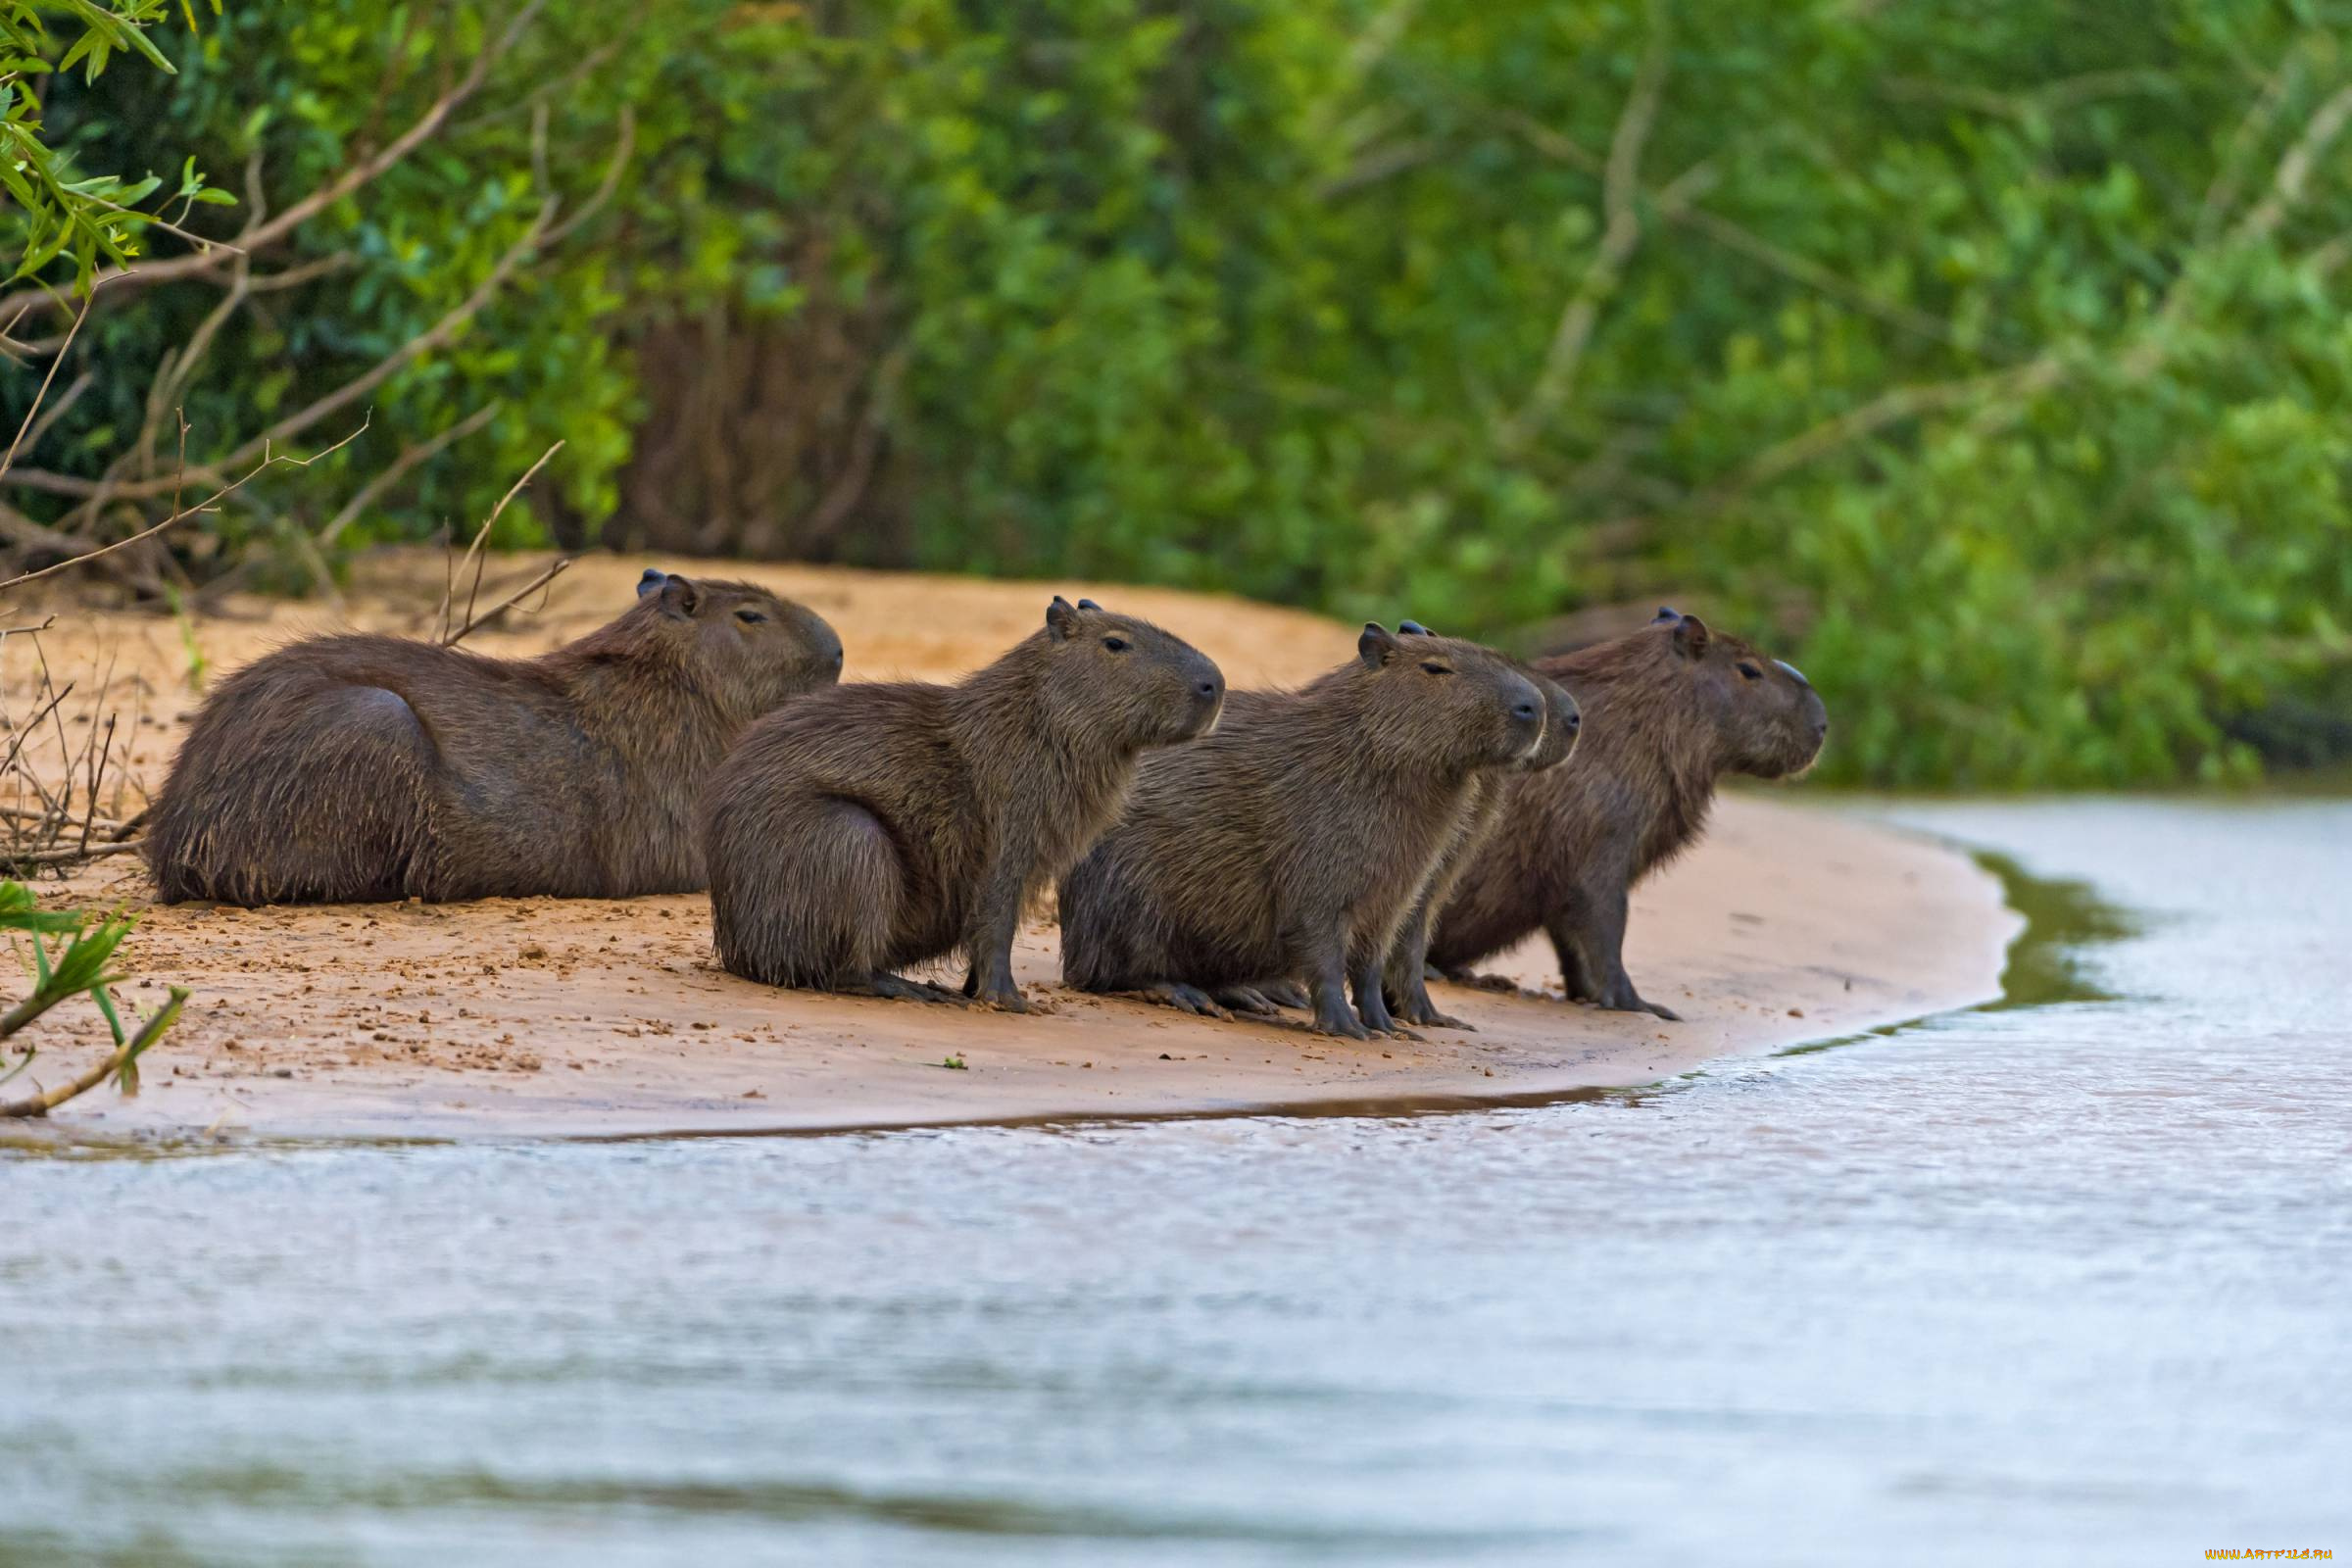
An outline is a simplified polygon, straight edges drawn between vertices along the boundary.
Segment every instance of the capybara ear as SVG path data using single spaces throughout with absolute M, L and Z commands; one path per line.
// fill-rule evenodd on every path
M 663 612 L 681 618 L 691 617 L 701 602 L 700 592 L 693 583 L 683 576 L 666 575 L 660 588 L 660 603 Z
M 638 581 L 636 592 L 638 598 L 643 598 L 660 587 L 666 581 L 666 574 L 659 568 L 648 567 Z
M 1081 610 L 1099 612 L 1101 608 L 1098 604 L 1090 599 L 1081 598 L 1077 603 L 1077 608 Z
M 1427 627 L 1416 621 L 1408 619 L 1400 621 L 1397 630 L 1402 634 L 1420 636 L 1435 636 Z
M 1394 636 L 1378 622 L 1367 622 L 1359 638 L 1358 649 L 1359 657 L 1368 667 L 1378 669 L 1396 655 L 1398 646 Z
M 1078 610 L 1057 594 L 1049 606 L 1046 615 L 1046 624 L 1052 640 L 1057 643 L 1069 637 L 1076 628 Z
M 1653 619 L 1653 623 L 1679 621 L 1682 617 L 1680 612 L 1669 607 L 1661 606 Z
M 1706 624 L 1695 616 L 1684 616 L 1677 621 L 1672 634 L 1677 650 L 1686 658 L 1695 660 L 1703 657 L 1707 649 L 1710 634 Z

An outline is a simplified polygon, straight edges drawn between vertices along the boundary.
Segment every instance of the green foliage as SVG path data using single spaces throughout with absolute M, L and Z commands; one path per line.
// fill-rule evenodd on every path
M 12 1036 L 53 1007 L 76 996 L 88 995 L 107 1022 L 118 1054 L 111 1068 L 123 1092 L 136 1092 L 138 1058 L 177 1020 L 189 994 L 182 988 L 171 988 L 166 1005 L 141 1023 L 135 1034 L 126 1030 L 109 989 L 124 977 L 112 968 L 119 946 L 136 924 L 135 917 L 120 912 L 97 916 L 88 911 L 42 911 L 29 889 L 15 881 L 0 881 L 0 930 L 23 935 L 29 953 L 25 962 L 32 987 L 27 995 L 0 1015 L 0 1039 Z M 9 1114 L 39 1114 L 70 1096 L 70 1092 L 8 1107 Z M 24 1070 L 34 1055 L 29 1050 L 0 1082 Z
M 1667 597 L 1769 641 L 1816 678 L 1838 717 L 1824 772 L 1842 780 L 1984 787 L 2245 777 L 2258 714 L 2345 703 L 2352 562 L 2343 489 L 2352 448 L 2352 7 L 2339 0 L 1999 0 L 1954 8 L 1698 0 L 880 0 L 870 5 L 580 0 L 537 17 L 488 90 L 414 156 L 303 229 L 287 262 L 351 259 L 225 334 L 184 399 L 196 439 L 222 445 L 381 360 L 480 285 L 551 196 L 579 209 L 629 120 L 635 152 L 612 208 L 565 243 L 545 247 L 465 332 L 384 382 L 368 436 L 326 463 L 270 479 L 207 525 L 222 558 L 285 525 L 314 526 L 396 454 L 496 402 L 500 415 L 361 518 L 342 544 L 463 528 L 559 436 L 555 483 L 509 511 L 498 542 L 536 543 L 554 529 L 704 548 L 795 549 L 879 564 L 1170 581 L 1533 642 L 1564 612 Z M 166 144 L 214 169 L 253 165 L 280 208 L 406 127 L 513 14 L 503 6 L 318 3 L 235 9 L 189 49 L 159 115 L 136 114 L 121 73 L 52 114 L 90 163 L 131 168 Z M 217 285 L 182 285 L 92 321 L 87 360 L 105 373 L 43 446 L 50 466 L 94 473 L 139 424 L 147 372 L 218 303 Z M 797 450 L 744 506 L 807 517 L 856 469 L 859 418 L 887 437 L 838 534 L 760 533 L 742 517 L 664 537 L 629 502 L 632 466 L 708 445 L 708 467 Z M 763 389 L 719 349 L 767 344 L 787 390 Z
M 126 266 L 141 252 L 141 235 L 160 216 L 138 212 L 136 206 L 165 187 L 165 179 L 151 173 L 139 179 L 77 172 L 71 157 L 52 148 L 44 136 L 40 102 L 24 78 L 69 74 L 79 68 L 84 85 L 95 80 L 118 52 L 136 54 L 169 74 L 174 70 L 144 30 L 166 14 L 166 0 L 0 0 L 0 187 L 14 203 L 12 244 L 22 249 L 13 278 L 36 277 L 62 257 L 70 261 L 76 288 L 88 290 L 100 261 Z M 230 205 L 234 198 L 206 184 L 190 159 L 167 201 L 177 202 L 182 219 L 196 204 Z M 190 32 L 196 25 L 192 0 L 179 0 Z

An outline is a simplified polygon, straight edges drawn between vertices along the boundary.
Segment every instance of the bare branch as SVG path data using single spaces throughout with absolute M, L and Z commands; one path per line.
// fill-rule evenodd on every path
M 54 359 L 5 456 L 0 462 L 0 477 L 5 477 L 13 466 L 17 456 L 59 369 L 67 357 L 62 349 Z M 95 301 L 97 291 L 94 287 L 85 297 L 66 337 L 65 348 L 69 348 L 85 321 Z
M 1650 0 L 1648 41 L 1616 128 L 1602 173 L 1604 225 L 1597 247 L 1560 316 L 1539 376 L 1520 410 L 1505 423 L 1499 435 L 1506 450 L 1519 448 L 1569 400 L 1602 302 L 1614 291 L 1623 267 L 1640 241 L 1642 226 L 1636 201 L 1640 193 L 1640 163 L 1660 103 L 1669 60 L 1664 0 Z
M 547 585 L 573 564 L 573 559 L 565 557 L 555 560 L 540 573 L 523 586 L 478 615 L 469 614 L 465 624 L 445 634 L 442 639 L 442 646 L 454 646 L 476 629 L 493 621 L 527 596 Z
M 356 492 L 318 534 L 317 545 L 323 551 L 375 501 L 414 468 L 488 423 L 503 406 L 495 401 L 423 443 L 405 448 L 385 469 Z
M 346 446 L 367 430 L 366 421 L 358 429 L 309 458 L 298 459 L 282 455 L 265 456 L 262 462 L 238 479 L 228 483 L 197 505 L 183 510 L 176 509 L 160 522 L 123 539 L 0 583 L 0 592 L 95 560 L 158 534 L 179 520 L 211 510 L 222 499 L 236 491 L 272 466 L 307 467 Z
M 445 586 L 445 597 L 438 618 L 442 621 L 444 641 L 449 640 L 449 614 L 454 599 L 454 576 L 464 574 L 466 565 L 477 561 L 484 541 L 507 507 L 529 481 L 565 443 L 560 439 L 546 451 L 504 495 L 472 538 L 467 550 Z M 479 569 L 477 565 L 468 599 L 467 614 L 470 621 L 473 597 L 479 586 Z

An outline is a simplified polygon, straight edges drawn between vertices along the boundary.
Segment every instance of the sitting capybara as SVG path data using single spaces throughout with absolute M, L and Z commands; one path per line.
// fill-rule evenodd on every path
M 1486 770 L 1473 778 L 1459 825 L 1439 859 L 1396 939 L 1388 963 L 1386 989 L 1391 1013 L 1401 1022 L 1466 1029 L 1472 1026 L 1440 1010 L 1429 995 L 1425 975 L 1431 925 L 1502 819 L 1510 774 Z M 1543 695 L 1546 710 L 1544 731 L 1537 747 L 1517 765 L 1519 773 L 1543 772 L 1566 761 L 1578 744 L 1582 710 L 1567 690 L 1527 664 L 1517 665 Z M 1408 620 L 1401 629 L 1426 634 L 1425 629 Z
M 1436 968 L 1461 979 L 1473 964 L 1542 927 L 1551 936 L 1569 998 L 1675 1020 L 1677 1013 L 1639 996 L 1624 967 L 1622 953 L 1630 887 L 1690 844 L 1702 829 L 1718 780 L 1727 772 L 1776 778 L 1803 771 L 1818 755 L 1829 725 L 1824 702 L 1802 674 L 1740 639 L 1710 632 L 1701 620 L 1663 608 L 1649 627 L 1628 636 L 1535 663 L 1576 695 L 1586 717 L 1585 740 L 1568 765 L 1509 782 L 1502 823 L 1458 881 L 1428 951 Z
M 1027 1010 L 1010 971 L 1010 943 L 1028 899 L 1076 859 L 1117 813 L 1142 752 L 1192 740 L 1216 726 L 1225 689 L 1215 663 L 1176 637 L 1135 618 L 1054 598 L 1042 629 L 958 685 L 861 683 L 820 695 L 756 725 L 709 782 L 700 829 L 710 870 L 715 948 L 730 972 L 770 984 L 928 1001 L 960 1000 L 893 972 L 960 949 L 971 966 L 966 990 L 986 1004 Z
M 1459 817 L 1469 781 L 1482 769 L 1512 765 L 1536 748 L 1544 727 L 1544 703 L 1535 686 L 1489 651 L 1449 639 L 1398 638 L 1375 623 L 1363 629 L 1355 662 L 1296 693 L 1252 697 L 1218 736 L 1146 761 L 1124 816 L 1062 880 L 1059 895 L 1064 980 L 1087 991 L 1140 991 L 1191 1011 L 1217 1012 L 1216 991 L 1300 977 L 1307 982 L 1318 1031 L 1360 1039 L 1395 1028 L 1382 997 L 1382 971 L 1396 931 Z
M 209 899 L 236 905 L 540 895 L 602 897 L 699 890 L 706 882 L 692 820 L 699 785 L 748 723 L 795 696 L 838 681 L 843 645 L 814 612 L 750 584 L 693 579 L 648 570 L 635 605 L 611 623 L 538 659 L 502 660 L 393 636 L 352 634 L 308 639 L 269 654 L 225 680 L 201 707 L 155 808 L 145 855 L 163 900 Z

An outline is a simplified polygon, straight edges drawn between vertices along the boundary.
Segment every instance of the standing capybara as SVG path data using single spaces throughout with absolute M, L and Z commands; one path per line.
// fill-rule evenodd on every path
M 1374 623 L 1362 631 L 1356 662 L 1296 693 L 1253 697 L 1220 734 L 1187 750 L 1151 759 L 1141 770 L 1125 815 L 1062 880 L 1059 896 L 1064 979 L 1088 991 L 1141 991 L 1193 1012 L 1219 1013 L 1214 992 L 1301 977 L 1307 982 L 1318 1031 L 1356 1038 L 1395 1029 L 1382 998 L 1382 971 L 1396 931 L 1459 817 L 1468 783 L 1479 770 L 1515 764 L 1541 740 L 1544 700 L 1527 680 L 1487 650 L 1448 639 L 1399 638 Z
M 770 984 L 930 1001 L 957 1001 L 953 995 L 893 972 L 960 949 L 971 966 L 966 991 L 988 1005 L 1027 1010 L 1009 966 L 1016 921 L 1032 896 L 1075 860 L 1117 813 L 1143 751 L 1192 740 L 1216 726 L 1225 691 L 1218 667 L 1187 643 L 1141 620 L 1055 598 L 1042 629 L 958 685 L 860 683 L 821 695 L 754 726 L 706 788 L 700 832 L 711 874 L 715 947 L 727 970 Z
M 1693 842 L 1703 827 L 1718 780 L 1728 772 L 1779 778 L 1809 768 L 1827 734 L 1826 705 L 1801 673 L 1739 639 L 1711 632 L 1702 621 L 1663 608 L 1649 627 L 1629 636 L 1539 662 L 1536 667 L 1567 687 L 1583 707 L 1586 735 L 1572 762 L 1543 774 L 1510 781 L 1502 824 L 1458 881 L 1428 951 L 1439 970 L 1462 978 L 1471 965 L 1542 927 L 1552 939 L 1569 998 L 1619 1010 L 1645 1010 L 1670 1020 L 1679 1015 L 1639 996 L 1624 967 L 1622 953 L 1630 887 Z
M 210 899 L 237 905 L 535 895 L 609 897 L 697 890 L 706 883 L 692 821 L 698 787 L 740 732 L 763 712 L 840 676 L 841 639 L 814 612 L 750 584 L 693 579 L 647 570 L 635 605 L 613 621 L 541 658 L 506 661 L 396 637 L 354 634 L 308 639 L 273 652 L 228 677 L 201 708 L 155 808 L 145 855 L 163 900 Z
M 1391 953 L 1385 989 L 1392 1013 L 1402 1022 L 1465 1029 L 1474 1027 L 1438 1009 L 1426 986 L 1426 958 L 1432 922 L 1501 821 L 1511 774 L 1487 770 L 1473 777 L 1461 820 L 1416 900 Z M 1520 773 L 1544 772 L 1567 760 L 1578 744 L 1582 710 L 1567 690 L 1527 664 L 1515 664 L 1544 697 L 1546 710 L 1544 729 L 1538 746 L 1517 766 Z M 1421 631 L 1415 623 L 1405 622 L 1405 629 Z

